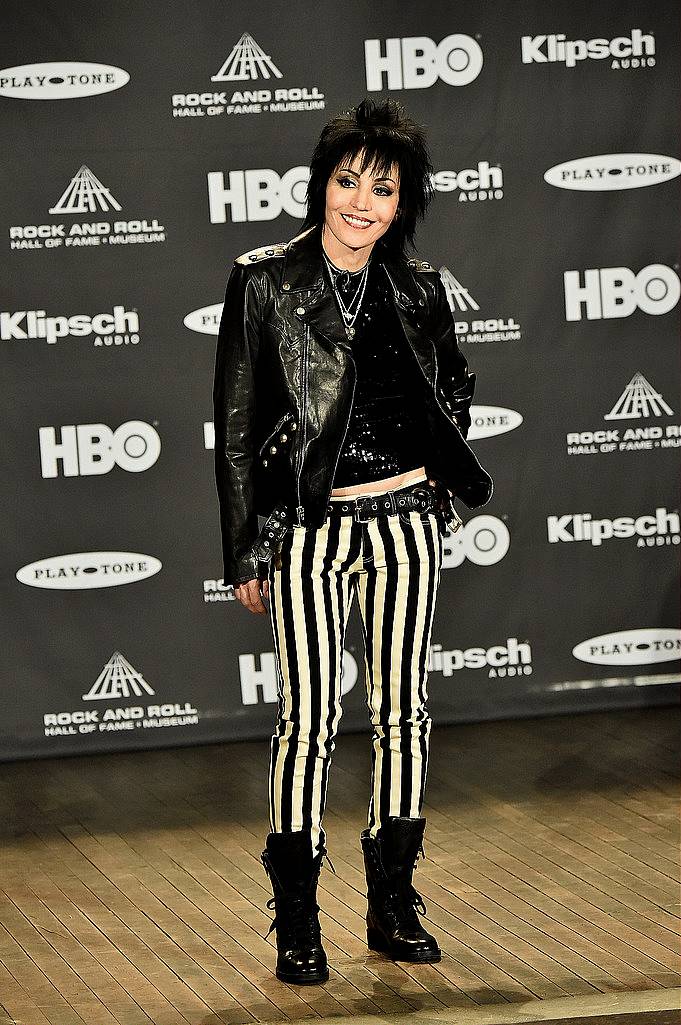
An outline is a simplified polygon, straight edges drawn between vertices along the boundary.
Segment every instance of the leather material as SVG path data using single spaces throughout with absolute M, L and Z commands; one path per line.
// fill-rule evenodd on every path
M 324 272 L 320 226 L 287 243 L 274 245 L 237 258 L 230 273 L 219 330 L 214 376 L 215 474 L 219 500 L 225 584 L 266 577 L 254 546 L 259 533 L 257 515 L 268 516 L 277 502 L 282 501 L 298 525 L 322 527 L 336 467 L 350 416 L 356 380 L 356 367 L 333 292 Z M 395 259 L 378 240 L 372 254 L 388 282 L 401 327 L 424 377 L 428 430 L 434 441 L 432 450 L 423 454 L 428 476 L 439 480 L 471 509 L 488 503 L 494 484 L 466 442 L 475 378 L 457 344 L 454 322 L 439 274 L 428 263 Z
M 329 975 L 327 957 L 322 945 L 316 898 L 317 884 L 325 849 L 313 857 L 310 830 L 268 834 L 261 860 L 270 879 L 274 896 L 267 907 L 274 905 L 275 917 L 269 932 L 276 928 L 277 952 L 276 976 L 281 980 L 293 984 L 318 983 L 327 981 Z
M 381 827 L 376 838 L 367 829 L 361 835 L 368 891 L 367 938 L 369 947 L 385 953 L 393 959 L 422 963 L 441 961 L 441 951 L 434 937 L 420 925 L 416 908 L 425 914 L 425 904 L 412 885 L 413 872 L 418 852 L 422 847 L 425 824 L 424 818 L 390 817 Z

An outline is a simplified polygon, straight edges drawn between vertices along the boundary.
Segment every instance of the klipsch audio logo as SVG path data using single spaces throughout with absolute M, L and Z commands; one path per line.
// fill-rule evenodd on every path
M 675 307 L 681 295 L 681 284 L 678 274 L 670 267 L 660 264 L 651 264 L 636 272 L 624 267 L 588 269 L 583 272 L 572 270 L 564 272 L 565 312 L 567 321 L 581 321 L 584 312 L 588 320 L 594 320 L 629 317 L 638 309 L 647 314 L 657 316 L 665 314 Z
M 136 553 L 122 552 L 84 552 L 46 558 L 24 566 L 15 573 L 19 582 L 37 588 L 64 590 L 74 590 L 113 587 L 144 580 L 158 573 L 163 565 L 156 557 Z
M 581 642 L 574 647 L 572 653 L 576 659 L 589 663 L 607 665 L 645 665 L 670 661 L 675 661 L 681 657 L 681 630 L 677 628 L 644 628 L 620 631 L 595 637 Z
M 455 330 L 459 341 L 473 344 L 514 341 L 521 340 L 521 327 L 513 317 L 506 318 L 496 317 L 481 317 L 470 321 L 455 320 Z M 479 311 L 480 306 L 477 300 L 466 287 L 458 281 L 445 265 L 439 269 L 439 274 L 444 286 L 450 308 L 455 317 L 470 310 Z
M 574 159 L 555 166 L 547 170 L 544 175 L 544 180 L 549 184 L 562 189 L 585 191 L 605 191 L 634 189 L 666 182 L 681 174 L 681 161 L 672 157 L 649 154 L 611 154 Z
M 665 507 L 657 507 L 653 513 L 636 516 L 621 516 L 613 519 L 607 518 L 593 518 L 591 513 L 552 515 L 547 517 L 547 530 L 548 542 L 552 544 L 561 543 L 585 542 L 595 547 L 599 547 L 605 542 L 615 539 L 636 539 L 637 547 L 656 547 L 672 545 L 678 545 L 680 540 L 680 521 L 678 511 L 669 512 Z
M 599 38 L 570 40 L 562 33 L 532 36 L 526 35 L 521 38 L 521 56 L 523 64 L 563 64 L 568 68 L 574 68 L 580 63 L 586 60 L 608 60 L 611 69 L 635 69 L 655 66 L 655 39 L 653 33 L 644 33 L 636 27 L 626 36 L 619 36 L 611 39 Z
M 81 696 L 83 701 L 109 702 L 108 707 L 90 707 L 82 709 L 47 713 L 43 715 L 44 736 L 48 737 L 106 733 L 133 732 L 138 729 L 170 728 L 196 725 L 200 722 L 197 709 L 188 702 L 121 706 L 121 702 L 134 698 L 155 696 L 155 691 L 145 678 L 119 651 L 115 651 L 105 665 L 88 691 Z
M 454 533 L 443 538 L 443 554 L 442 569 L 454 568 L 462 564 L 466 559 L 478 566 L 491 566 L 502 560 L 509 550 L 510 542 L 510 532 L 502 520 L 491 515 L 483 514 L 474 517 Z
M 483 202 L 489 200 L 498 200 L 503 198 L 503 171 L 499 165 L 491 165 L 486 161 L 479 161 L 476 167 L 463 169 L 458 171 L 450 170 L 442 170 L 435 172 L 432 176 L 432 183 L 435 191 L 444 193 L 457 192 L 457 202 Z
M 111 311 L 94 314 L 48 315 L 45 310 L 5 311 L 0 312 L 0 340 L 45 340 L 47 344 L 55 344 L 63 338 L 91 338 L 93 347 L 117 347 L 138 344 L 140 340 L 139 329 L 139 317 L 136 310 L 128 310 L 122 305 L 114 305 Z
M 579 455 L 608 454 L 614 452 L 649 451 L 660 448 L 677 448 L 681 446 L 681 423 L 648 424 L 625 427 L 627 421 L 662 419 L 675 415 L 664 398 L 641 373 L 637 371 L 625 387 L 610 410 L 602 419 L 619 425 L 570 432 L 566 435 L 567 455 Z
M 438 43 L 426 36 L 364 40 L 367 91 L 423 89 L 433 86 L 438 80 L 455 87 L 468 85 L 478 77 L 483 65 L 483 53 L 479 44 L 472 36 L 456 33 L 447 36 Z
M 269 221 L 278 217 L 284 212 L 295 218 L 303 218 L 306 208 L 305 195 L 310 173 L 309 166 L 295 166 L 282 175 L 271 169 L 234 170 L 227 172 L 227 179 L 224 171 L 212 171 L 207 173 L 210 223 L 221 224 L 230 220 L 235 223 L 250 221 Z
M 465 669 L 488 669 L 488 678 L 501 678 L 532 674 L 532 656 L 531 647 L 528 642 L 519 642 L 517 638 L 511 637 L 503 644 L 497 644 L 490 647 L 471 647 L 463 650 L 459 649 L 445 650 L 438 643 L 430 646 L 429 672 L 442 672 L 443 677 L 451 677 L 455 672 Z
M 19 99 L 42 100 L 77 98 L 113 91 L 127 84 L 130 77 L 126 71 L 118 67 L 88 62 L 74 61 L 54 61 L 11 67 L 0 70 L 0 95 Z
M 285 79 L 285 75 L 274 60 L 249 33 L 244 32 L 234 46 L 219 69 L 210 79 L 218 88 L 179 92 L 172 95 L 172 116 L 176 118 L 209 117 L 224 115 L 244 115 L 324 110 L 326 98 L 317 85 L 288 85 L 272 87 L 269 83 Z
M 19 250 L 67 247 L 74 248 L 86 248 L 137 244 L 158 243 L 166 241 L 165 229 L 156 218 L 130 219 L 91 219 L 88 215 L 114 214 L 122 211 L 122 206 L 107 186 L 102 183 L 86 165 L 81 165 L 54 205 L 48 208 L 48 212 L 53 215 L 79 218 L 76 222 L 11 226 L 9 230 L 10 248 Z
M 152 425 L 140 421 L 127 421 L 114 430 L 103 424 L 66 425 L 59 428 L 49 426 L 39 427 L 39 439 L 42 478 L 57 478 L 61 467 L 63 477 L 99 475 L 109 473 L 116 465 L 127 472 L 138 473 L 146 470 L 156 463 L 161 450 L 161 439 Z M 61 436 L 57 440 L 57 430 Z
M 193 311 L 189 313 L 184 317 L 183 322 L 184 326 L 193 331 L 203 334 L 207 334 L 213 336 L 217 336 L 224 303 L 220 302 Z

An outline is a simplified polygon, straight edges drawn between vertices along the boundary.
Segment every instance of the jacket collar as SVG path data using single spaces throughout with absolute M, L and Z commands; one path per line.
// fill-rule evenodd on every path
M 279 289 L 292 293 L 325 291 L 328 287 L 324 271 L 321 225 L 317 225 L 288 242 Z M 379 239 L 372 252 L 372 260 L 377 260 L 383 266 L 392 287 L 396 302 L 404 309 L 412 309 L 420 294 L 406 260 L 393 257 Z

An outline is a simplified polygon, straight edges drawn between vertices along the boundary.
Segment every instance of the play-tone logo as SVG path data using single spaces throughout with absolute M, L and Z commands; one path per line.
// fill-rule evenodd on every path
M 488 668 L 488 678 L 501 678 L 532 674 L 532 652 L 529 642 L 519 642 L 517 638 L 511 637 L 503 644 L 494 645 L 488 648 L 480 647 L 471 647 L 464 650 L 458 649 L 444 650 L 440 644 L 432 644 L 430 650 L 429 671 L 442 673 L 443 677 L 452 677 L 456 671 L 464 669 L 475 669 Z
M 644 451 L 656 448 L 676 448 L 681 446 L 681 424 L 672 424 L 606 428 L 570 432 L 566 435 L 567 455 L 607 454 L 615 451 Z M 663 397 L 638 370 L 626 386 L 609 412 L 602 418 L 607 421 L 628 421 L 646 418 L 659 418 L 673 416 L 673 411 Z
M 188 329 L 199 333 L 213 336 L 217 336 L 224 303 L 220 302 L 192 311 L 184 317 L 183 323 Z
M 453 534 L 443 537 L 443 554 L 442 569 L 458 568 L 466 559 L 479 566 L 491 566 L 502 560 L 509 550 L 510 542 L 510 533 L 504 522 L 498 518 L 491 515 L 483 514 L 474 517 Z
M 116 465 L 127 472 L 138 473 L 148 469 L 157 462 L 161 449 L 160 437 L 152 425 L 140 421 L 129 421 L 122 424 L 114 431 L 102 424 L 69 425 L 58 428 L 51 426 L 39 427 L 39 436 L 42 478 L 57 478 L 61 464 L 63 477 L 99 475 L 109 473 Z M 61 432 L 57 442 L 57 430 Z
M 611 39 L 599 38 L 570 40 L 562 33 L 532 36 L 526 35 L 521 38 L 521 59 L 524 64 L 562 63 L 568 68 L 574 68 L 580 63 L 586 60 L 605 60 L 610 58 L 610 68 L 615 69 L 631 69 L 655 66 L 655 39 L 653 34 L 644 34 L 639 28 L 631 29 L 630 36 L 619 36 Z
M 24 566 L 15 573 L 19 582 L 37 588 L 64 590 L 92 589 L 118 586 L 143 580 L 156 574 L 163 568 L 160 560 L 144 554 L 124 552 L 81 552 L 46 558 Z
M 280 176 L 274 169 L 235 170 L 227 173 L 227 186 L 225 182 L 225 172 L 213 171 L 207 173 L 210 222 L 214 224 L 225 224 L 229 218 L 233 223 L 252 221 L 269 221 L 278 217 L 284 212 L 295 218 L 303 218 L 306 209 L 305 194 L 310 172 L 309 167 L 301 165 L 290 169 Z
M 46 316 L 46 310 L 0 311 L 0 339 L 7 341 L 14 340 L 44 339 L 49 344 L 56 344 L 60 339 L 71 338 L 92 337 L 93 347 L 113 347 L 138 344 L 140 340 L 139 329 L 139 317 L 136 310 L 128 310 L 122 305 L 114 305 L 111 313 Z
M 174 118 L 207 117 L 300 111 L 324 110 L 326 98 L 317 86 L 269 87 L 260 87 L 255 88 L 192 91 L 172 94 L 172 114 Z M 244 32 L 232 49 L 216 74 L 211 76 L 211 83 L 253 83 L 259 80 L 269 81 L 282 79 L 284 75 L 270 55 L 266 53 L 250 33 Z
M 658 264 L 651 264 L 636 272 L 624 267 L 615 267 L 584 270 L 582 283 L 580 270 L 572 270 L 564 272 L 565 313 L 567 322 L 581 321 L 584 307 L 588 320 L 622 318 L 630 316 L 638 309 L 647 314 L 657 316 L 666 314 L 675 307 L 681 295 L 681 284 L 678 274 L 669 266 Z
M 612 154 L 574 159 L 555 166 L 545 172 L 544 180 L 549 184 L 562 189 L 588 191 L 606 191 L 631 189 L 649 186 L 669 181 L 681 174 L 681 161 L 672 157 L 649 154 Z
M 645 665 L 678 660 L 681 656 L 681 628 L 644 628 L 616 632 L 595 637 L 581 642 L 574 647 L 572 653 L 575 658 L 588 663 L 607 665 Z
M 512 431 L 521 425 L 523 421 L 522 415 L 514 410 L 501 407 L 478 405 L 472 405 L 470 409 L 471 425 L 468 435 L 468 440 L 477 440 L 494 436 Z
M 516 341 L 521 340 L 521 328 L 514 318 L 488 318 L 470 321 L 455 320 L 455 329 L 459 342 L 478 343 Z M 450 308 L 455 318 L 459 314 L 468 310 L 480 311 L 479 303 L 469 290 L 456 279 L 446 266 L 442 266 L 438 271 L 444 286 Z
M 130 78 L 127 72 L 118 67 L 88 62 L 70 61 L 54 61 L 10 67 L 0 70 L 0 95 L 19 99 L 42 100 L 67 99 L 95 95 L 116 90 L 127 84 Z
M 82 221 L 73 223 L 68 227 L 65 223 L 51 224 L 14 225 L 9 228 L 10 249 L 23 250 L 29 249 L 86 248 L 108 247 L 121 245 L 165 242 L 165 229 L 155 217 L 142 219 Z M 70 181 L 55 204 L 47 210 L 50 214 L 72 216 L 120 212 L 122 207 L 109 188 L 100 181 L 87 165 L 83 164 Z
M 551 515 L 547 517 L 547 532 L 548 542 L 552 544 L 563 542 L 588 542 L 594 547 L 600 547 L 604 542 L 613 539 L 626 539 L 637 538 L 637 547 L 658 547 L 668 545 L 678 545 L 680 540 L 680 520 L 678 512 L 670 512 L 664 507 L 658 507 L 653 514 L 645 514 L 637 517 L 623 516 L 612 519 L 607 518 L 593 519 L 591 513 L 584 513 L 560 515 Z
M 483 55 L 481 47 L 475 39 L 465 34 L 456 33 L 447 36 L 438 43 L 427 37 L 388 38 L 384 42 L 378 39 L 367 39 L 364 44 L 367 91 L 422 89 L 432 87 L 439 79 L 447 84 L 456 87 L 468 85 L 478 77 L 483 65 Z

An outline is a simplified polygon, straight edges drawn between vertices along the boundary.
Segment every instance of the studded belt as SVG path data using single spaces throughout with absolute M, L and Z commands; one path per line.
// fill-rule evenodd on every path
M 435 489 L 421 484 L 416 484 L 411 487 L 387 492 L 377 496 L 361 496 L 343 501 L 335 501 L 327 503 L 327 514 L 352 515 L 355 522 L 365 522 L 370 518 L 382 515 L 415 510 L 423 512 L 434 511 L 437 506 L 437 494 Z

